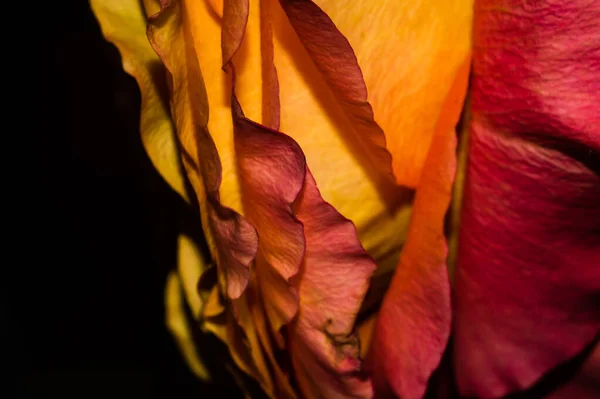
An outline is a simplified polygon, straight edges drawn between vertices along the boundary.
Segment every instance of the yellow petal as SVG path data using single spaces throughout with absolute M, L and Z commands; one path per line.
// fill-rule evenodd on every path
M 166 93 L 165 71 L 160 60 L 150 45 L 146 33 L 146 22 L 140 2 L 136 0 L 91 0 L 90 3 L 93 11 L 100 24 L 104 36 L 118 48 L 121 54 L 124 70 L 135 78 L 140 88 L 141 94 L 141 113 L 140 128 L 143 144 L 151 160 L 162 176 L 172 188 L 187 200 L 187 195 L 185 187 L 185 179 L 180 166 L 179 151 L 176 144 L 175 135 L 169 114 Z
M 194 374 L 203 380 L 210 380 L 210 375 L 199 356 L 188 322 L 186 318 L 184 308 L 185 306 L 181 280 L 179 276 L 176 272 L 171 272 L 168 276 L 165 291 L 166 324 L 169 329 L 175 338 L 180 350 L 183 355 L 186 362 Z
M 185 297 L 193 315 L 199 318 L 201 315 L 203 305 L 206 299 L 201 297 L 198 290 L 198 282 L 203 273 L 210 267 L 204 262 L 203 257 L 196 243 L 187 235 L 180 234 L 178 240 L 178 271 Z
M 388 150 L 392 153 L 394 173 L 399 183 L 411 187 L 418 185 L 425 158 L 431 144 L 435 126 L 443 110 L 443 105 L 456 75 L 464 61 L 469 56 L 471 45 L 471 28 L 473 0 L 358 1 L 314 0 L 325 11 L 349 41 L 356 55 L 369 91 L 368 98 L 373 107 L 375 119 L 385 132 Z M 448 117 L 455 119 L 457 115 Z

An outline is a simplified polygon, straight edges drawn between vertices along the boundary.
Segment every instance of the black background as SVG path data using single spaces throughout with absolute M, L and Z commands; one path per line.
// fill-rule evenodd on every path
M 24 9 L 16 13 L 5 11 L 5 20 L 10 20 L 12 33 L 4 38 L 3 75 L 4 99 L 11 104 L 5 111 L 3 158 L 6 173 L 3 181 L 11 185 L 2 195 L 11 204 L 4 206 L 3 227 L 9 238 L 4 240 L 2 305 L 3 335 L 8 330 L 2 357 L 12 376 L 2 386 L 7 397 L 30 398 L 121 398 L 233 397 L 231 382 L 215 386 L 203 386 L 189 371 L 165 327 L 163 300 L 165 278 L 175 262 L 177 232 L 184 228 L 199 235 L 199 219 L 159 176 L 143 150 L 138 128 L 140 95 L 135 80 L 123 72 L 118 51 L 101 36 L 100 30 L 86 0 L 67 2 L 23 2 Z

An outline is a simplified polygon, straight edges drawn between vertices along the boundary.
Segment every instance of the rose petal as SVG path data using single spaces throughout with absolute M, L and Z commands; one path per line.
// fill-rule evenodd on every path
M 273 392 L 273 382 L 263 353 L 259 343 L 257 334 L 252 326 L 252 320 L 249 312 L 245 306 L 246 304 L 244 297 L 246 293 L 235 301 L 238 315 L 237 320 L 234 316 L 234 314 L 231 304 L 226 304 L 221 301 L 221 305 L 227 309 L 221 314 L 214 317 L 209 317 L 206 313 L 202 325 L 203 330 L 210 332 L 227 345 L 230 354 L 236 365 L 245 373 L 253 377 L 260 385 L 263 390 L 268 394 Z
M 600 148 L 600 3 L 580 0 L 573 1 L 523 2 L 508 0 L 480 0 L 475 9 L 474 76 L 472 90 L 473 118 L 461 224 L 456 291 L 455 365 L 460 393 L 485 397 L 497 397 L 529 387 L 547 371 L 578 353 L 595 337 L 600 328 L 600 173 L 598 160 Z
M 367 89 L 359 66 L 351 46 L 346 39 L 338 30 L 328 16 L 315 4 L 310 0 L 279 0 L 295 31 L 317 67 L 324 77 L 346 114 L 354 131 L 354 138 L 367 153 L 373 167 L 392 181 L 394 180 L 391 166 L 392 158 L 386 147 L 385 135 L 382 130 L 373 119 L 373 112 L 371 106 L 367 101 Z
M 146 22 L 140 2 L 136 0 L 91 0 L 90 3 L 93 11 L 100 24 L 104 36 L 118 48 L 122 58 L 124 70 L 135 78 L 140 88 L 141 94 L 141 109 L 140 130 L 142 139 L 145 149 L 154 165 L 170 186 L 184 198 L 188 199 L 185 187 L 185 178 L 180 166 L 180 156 L 173 127 L 169 114 L 164 73 L 164 69 L 159 58 L 151 47 L 146 35 Z
M 261 55 L 262 65 L 261 63 L 263 101 L 262 108 L 262 124 L 274 130 L 278 130 L 280 126 L 280 106 L 279 85 L 277 71 L 275 66 L 274 53 L 273 29 L 272 22 L 272 3 L 267 0 L 260 1 L 260 27 Z
M 410 193 L 394 183 L 384 182 L 377 178 L 357 151 L 352 140 L 348 140 L 347 133 L 353 129 L 319 70 L 314 65 L 309 54 L 300 41 L 281 7 L 276 1 L 272 11 L 275 46 L 275 62 L 279 76 L 281 108 L 281 129 L 298 143 L 302 149 L 324 200 L 334 206 L 337 211 L 354 222 L 361 242 L 369 254 L 378 262 L 377 275 L 389 275 L 397 265 L 400 250 L 404 242 L 410 216 Z
M 184 296 L 182 290 L 182 280 L 176 272 L 171 272 L 168 276 L 165 291 L 165 299 L 166 325 L 174 336 L 186 362 L 194 374 L 204 381 L 210 380 L 210 374 L 199 355 L 191 332 L 184 313 Z
M 171 110 L 184 156 L 184 166 L 199 199 L 206 237 L 212 254 L 220 271 L 219 276 L 225 291 L 230 298 L 238 298 L 246 287 L 249 276 L 249 266 L 256 254 L 258 243 L 255 229 L 236 212 L 222 205 L 219 201 L 219 190 L 221 178 L 220 160 L 214 143 L 207 129 L 208 115 L 208 101 L 193 44 L 189 24 L 182 23 L 188 15 L 180 10 L 180 4 L 164 2 L 160 13 L 154 15 L 149 19 L 148 35 L 155 50 L 159 55 L 171 75 Z
M 236 147 L 241 173 L 241 184 L 246 202 L 246 215 L 257 227 L 260 239 L 256 267 L 257 282 L 270 323 L 277 322 L 272 331 L 277 334 L 280 328 L 295 318 L 289 334 L 290 350 L 298 384 L 305 397 L 372 397 L 372 389 L 369 381 L 359 377 L 360 363 L 356 336 L 352 335 L 354 321 L 367 289 L 369 279 L 376 266 L 366 253 L 357 238 L 355 226 L 321 198 L 311 173 L 306 167 L 301 149 L 290 137 L 255 123 L 245 117 L 234 93 L 231 99 Z M 260 307 L 250 307 L 255 315 L 255 325 L 262 336 L 261 342 L 276 371 L 280 372 L 266 336 L 264 316 L 260 315 Z M 299 265 L 292 262 L 304 259 L 302 271 L 297 275 Z M 296 289 L 300 292 L 300 307 L 296 316 L 298 296 Z M 227 66 L 234 79 L 235 71 L 232 65 Z M 289 285 L 289 278 L 294 278 L 294 286 Z M 285 376 L 276 379 L 286 383 Z M 299 197 L 298 188 L 303 188 Z M 293 202 L 295 215 L 291 208 Z
M 200 318 L 205 298 L 201 297 L 197 288 L 197 283 L 210 266 L 205 263 L 198 247 L 194 241 L 188 235 L 180 234 L 178 238 L 177 257 L 178 255 L 178 271 L 185 298 L 194 316 Z
M 417 187 L 434 132 L 435 126 L 455 76 L 470 51 L 471 45 L 470 39 L 473 0 L 357 1 L 315 0 L 316 4 L 325 12 L 350 44 L 360 66 L 376 121 L 385 133 L 386 147 L 392 155 L 393 171 L 399 184 L 411 187 Z M 325 28 L 325 23 L 313 24 L 314 19 L 307 19 L 308 13 L 299 16 L 306 24 L 308 32 L 313 34 L 318 50 L 314 52 L 313 61 L 322 56 L 322 61 L 334 76 L 327 79 L 335 81 L 341 78 L 336 74 L 341 70 L 336 51 L 331 57 L 324 47 L 331 45 L 333 32 Z M 306 1 L 293 1 L 295 8 L 308 7 Z
M 290 350 L 299 386 L 306 397 L 370 397 L 372 392 L 369 382 L 359 377 L 360 364 L 356 339 L 351 336 L 353 323 L 367 288 L 369 278 L 376 266 L 364 251 L 357 238 L 354 226 L 321 198 L 311 173 L 307 169 L 304 179 L 299 180 L 303 187 L 302 195 L 294 205 L 296 216 L 304 225 L 297 222 L 302 238 L 306 237 L 307 244 L 302 271 L 294 279 L 297 283 L 297 288 L 277 281 L 261 280 L 268 269 L 268 275 L 281 279 L 285 270 L 280 268 L 274 269 L 271 264 L 262 261 L 259 256 L 256 263 L 256 272 L 261 295 L 267 295 L 277 302 L 270 304 L 264 301 L 268 315 L 271 307 L 290 310 L 290 315 L 294 317 L 298 298 L 296 289 L 300 291 L 300 306 L 289 337 Z M 239 150 L 240 162 L 244 177 L 242 185 L 252 184 L 255 191 L 252 198 L 262 199 L 261 204 L 254 204 L 254 209 L 262 210 L 262 218 L 257 221 L 264 229 L 266 235 L 277 233 L 276 237 L 286 236 L 286 244 L 295 231 L 290 226 L 277 230 L 277 223 L 282 226 L 286 219 L 292 222 L 293 213 L 278 215 L 279 210 L 286 209 L 282 204 L 269 207 L 269 203 L 282 196 L 277 191 L 273 191 L 271 197 L 259 192 L 259 186 L 264 190 L 281 190 L 298 176 L 297 166 L 304 166 L 302 153 L 293 140 L 284 134 L 272 131 L 245 118 L 234 96 L 232 100 Z M 266 352 L 270 354 L 270 346 L 263 330 L 262 344 Z M 268 236 L 264 242 L 271 246 L 278 243 Z M 260 329 L 265 321 L 255 320 L 255 326 Z M 257 227 L 262 244 L 263 236 L 261 227 Z M 264 178 L 269 180 L 258 185 Z M 318 297 L 319 305 L 314 305 Z M 298 255 L 302 259 L 302 250 Z M 336 273 L 342 275 L 336 279 Z
M 223 11 L 221 33 L 222 61 L 223 69 L 230 63 L 234 55 L 238 50 L 243 38 L 245 32 L 248 19 L 249 9 L 249 0 L 223 0 Z
M 270 397 L 274 399 L 296 399 L 297 395 L 291 384 L 290 377 L 284 370 L 283 366 L 277 358 L 275 354 L 272 336 L 270 329 L 270 324 L 266 316 L 264 302 L 260 296 L 262 291 L 257 287 L 256 280 L 251 280 L 249 289 L 245 295 L 249 303 L 248 307 L 252 315 L 252 326 L 256 331 L 257 336 L 265 355 L 269 362 L 275 384 L 275 389 L 270 392 Z
M 368 287 L 369 279 L 377 267 L 359 243 L 353 223 L 342 216 L 329 204 L 322 199 L 312 174 L 307 170 L 302 194 L 294 207 L 297 216 L 304 226 L 307 247 L 302 268 L 296 279 L 300 297 L 299 311 L 290 332 L 290 350 L 298 384 L 305 397 L 314 398 L 371 398 L 373 393 L 370 381 L 361 375 L 360 351 L 357 337 L 353 332 L 355 319 Z
M 596 343 L 594 347 L 580 366 L 573 377 L 568 382 L 545 397 L 547 399 L 592 399 L 600 397 L 600 345 Z
M 274 131 L 270 131 L 245 118 L 235 96 L 232 100 L 232 110 L 234 119 L 236 147 L 242 180 L 241 184 L 246 207 L 246 217 L 255 225 L 260 238 L 258 254 L 256 260 L 256 273 L 267 315 L 273 332 L 277 337 L 282 326 L 289 323 L 296 314 L 298 306 L 298 295 L 296 289 L 290 285 L 289 281 L 298 271 L 304 255 L 305 243 L 302 225 L 292 212 L 292 204 L 296 199 L 303 185 L 305 172 L 305 161 L 301 149 L 291 138 Z M 283 346 L 283 339 L 278 339 L 279 346 Z
M 399 266 L 381 307 L 368 359 L 369 368 L 372 372 L 374 384 L 381 393 L 391 391 L 404 399 L 420 398 L 424 395 L 429 377 L 440 361 L 448 340 L 451 319 L 449 282 L 446 265 L 447 247 L 444 235 L 444 220 L 450 201 L 456 166 L 456 139 L 454 130 L 457 120 L 458 111 L 462 106 L 467 87 L 470 59 L 466 58 L 461 67 L 444 105 L 448 117 L 438 120 L 433 141 L 427 157 L 415 199 L 407 241 L 401 255 Z

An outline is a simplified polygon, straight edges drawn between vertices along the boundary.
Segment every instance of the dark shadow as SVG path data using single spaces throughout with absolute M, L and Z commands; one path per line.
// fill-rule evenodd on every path
M 572 358 L 552 369 L 544 375 L 528 389 L 523 391 L 517 392 L 504 396 L 503 399 L 543 399 L 567 384 L 573 380 L 576 375 L 581 369 L 587 358 L 591 355 L 593 350 L 599 341 L 598 336 L 594 341 L 584 348 L 584 350 Z M 427 392 L 424 399 L 474 399 L 476 398 L 460 396 L 456 384 L 456 379 L 452 369 L 452 345 L 450 344 L 446 350 L 439 367 L 435 370 L 430 380 Z M 575 399 L 585 399 L 583 398 L 572 398 Z M 452 336 L 449 341 L 452 342 Z
M 134 79 L 123 72 L 119 54 L 115 47 L 104 40 L 86 1 L 55 3 L 45 15 L 44 32 L 28 45 L 28 51 L 39 53 L 35 75 L 42 83 L 26 95 L 42 109 L 38 114 L 29 109 L 19 134 L 27 140 L 27 151 L 18 167 L 28 169 L 16 177 L 20 188 L 13 193 L 19 203 L 16 226 L 11 234 L 19 243 L 19 256 L 5 266 L 16 273 L 10 282 L 12 292 L 4 303 L 9 308 L 1 323 L 8 326 L 10 338 L 4 341 L 16 355 L 10 366 L 16 375 L 3 397 L 28 398 L 137 398 L 242 397 L 224 373 L 211 385 L 201 383 L 189 370 L 165 325 L 164 314 L 164 291 L 167 273 L 176 265 L 177 237 L 181 230 L 202 243 L 202 234 L 197 209 L 189 206 L 171 190 L 154 168 L 144 151 L 139 131 L 140 94 Z M 209 342 L 206 347 L 218 360 L 226 348 L 219 342 Z M 158 82 L 165 70 L 158 64 L 155 75 Z

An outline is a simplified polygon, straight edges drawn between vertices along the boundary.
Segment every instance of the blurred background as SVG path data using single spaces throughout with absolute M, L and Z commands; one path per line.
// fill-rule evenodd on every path
M 174 265 L 176 253 L 176 232 L 183 228 L 199 235 L 198 218 L 155 172 L 143 149 L 138 131 L 140 97 L 135 80 L 123 72 L 118 51 L 101 36 L 99 27 L 86 0 L 29 4 L 29 14 L 8 14 L 19 29 L 12 34 L 20 38 L 18 57 L 10 57 L 4 79 L 5 96 L 23 115 L 9 114 L 10 123 L 4 125 L 5 137 L 16 136 L 25 142 L 15 146 L 5 144 L 5 160 L 10 159 L 8 179 L 17 187 L 3 196 L 15 202 L 16 208 L 5 206 L 8 233 L 17 245 L 8 249 L 4 258 L 4 294 L 8 296 L 2 305 L 3 335 L 8 330 L 3 359 L 16 376 L 9 378 L 7 398 L 164 398 L 225 396 L 234 398 L 231 384 L 204 387 L 190 373 L 165 327 L 163 303 L 163 291 L 168 269 Z

